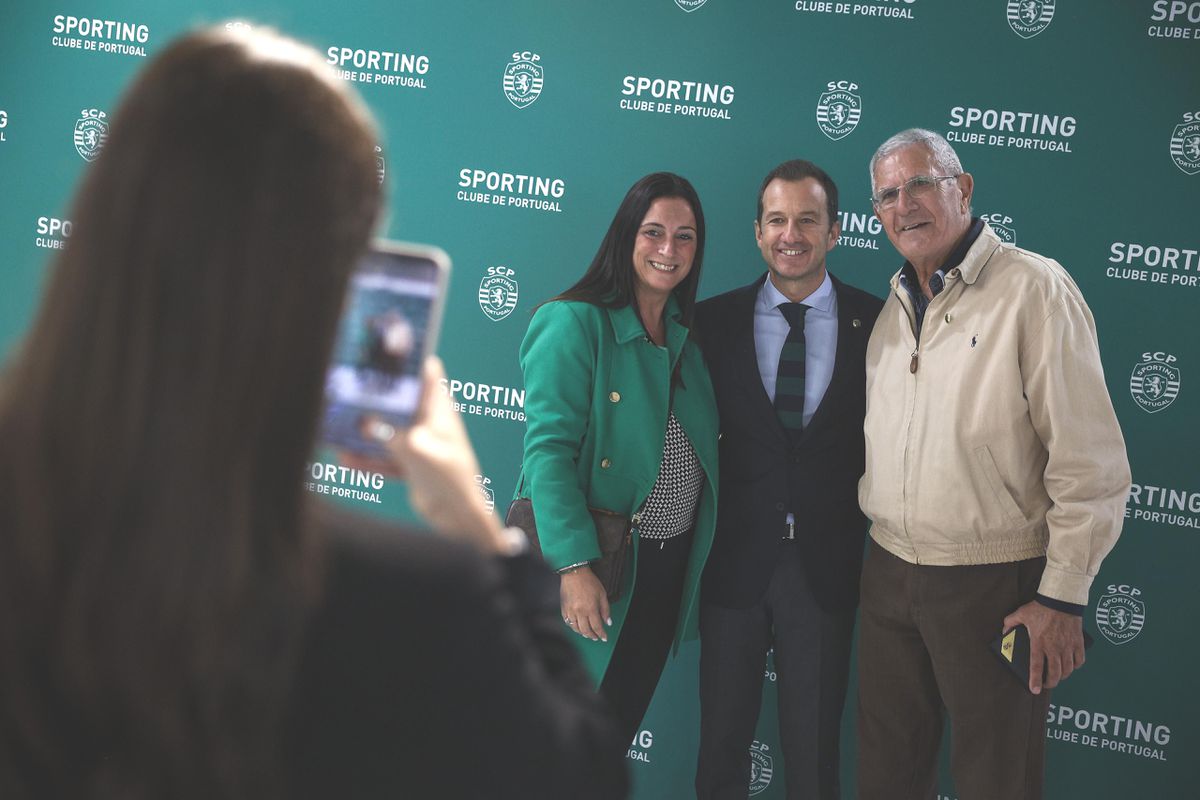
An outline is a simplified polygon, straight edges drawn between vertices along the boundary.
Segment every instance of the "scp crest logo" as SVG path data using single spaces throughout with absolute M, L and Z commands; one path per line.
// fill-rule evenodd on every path
M 518 304 L 519 287 L 515 277 L 515 270 L 504 266 L 489 267 L 479 287 L 478 297 L 479 305 L 484 314 L 493 321 L 499 321 L 509 316 Z
M 1200 112 L 1188 112 L 1183 115 L 1183 121 L 1174 128 L 1170 143 L 1170 151 L 1172 159 L 1178 168 L 1188 175 L 1194 175 L 1200 172 Z
M 1097 626 L 1107 640 L 1116 645 L 1122 645 L 1137 637 L 1144 625 L 1146 613 L 1145 603 L 1140 599 L 1141 590 L 1127 585 L 1109 585 L 1106 593 L 1098 600 L 1095 617 Z
M 830 139 L 836 141 L 848 135 L 856 128 L 861 116 L 862 102 L 860 96 L 855 93 L 859 88 L 856 83 L 845 81 L 832 81 L 827 84 L 827 91 L 820 95 L 816 109 L 816 117 L 819 128 Z
M 773 757 L 768 754 L 769 748 L 766 744 L 756 741 L 751 744 L 750 753 L 751 765 L 749 789 L 749 796 L 755 796 L 767 789 L 771 782 L 773 775 Z
M 106 142 L 109 130 L 106 113 L 96 109 L 86 109 L 81 112 L 81 118 L 75 123 L 73 139 L 76 151 L 86 162 L 92 162 L 98 157 L 101 150 Z
M 1010 28 L 1019 36 L 1025 39 L 1031 38 L 1039 34 L 1047 28 L 1052 21 L 1055 11 L 1055 0 L 1007 0 L 1007 17 Z
M 1155 413 L 1169 407 L 1178 396 L 1181 384 L 1181 372 L 1175 365 L 1178 357 L 1162 352 L 1142 353 L 1142 360 L 1133 368 L 1130 378 L 1130 391 L 1133 399 L 1146 413 Z
M 981 215 L 981 219 L 989 225 L 1001 240 L 1004 244 L 1016 245 L 1016 232 L 1013 226 L 1013 219 L 1005 214 L 999 213 Z
M 484 500 L 488 513 L 494 511 L 495 505 L 495 497 L 494 492 L 490 487 L 491 479 L 483 475 L 475 475 L 476 484 Z
M 544 70 L 540 64 L 541 56 L 528 51 L 512 53 L 513 60 L 505 68 L 503 78 L 503 89 L 508 100 L 518 109 L 524 109 L 537 100 L 541 93 L 544 81 Z

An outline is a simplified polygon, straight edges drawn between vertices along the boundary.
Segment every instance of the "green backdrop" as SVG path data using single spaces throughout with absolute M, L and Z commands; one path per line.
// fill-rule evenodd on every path
M 439 244 L 455 261 L 440 353 L 482 462 L 481 489 L 502 508 L 514 489 L 523 430 L 523 391 L 515 354 L 533 307 L 581 275 L 627 186 L 646 172 L 671 169 L 691 178 L 703 199 L 710 232 L 702 297 L 747 283 L 764 269 L 751 233 L 758 182 L 781 160 L 802 156 L 823 165 L 842 187 L 843 239 L 828 261 L 838 277 L 881 295 L 899 260 L 871 215 L 867 162 L 876 145 L 900 128 L 922 125 L 947 134 L 976 180 L 975 206 L 1004 236 L 1062 262 L 1080 285 L 1097 318 L 1110 391 L 1127 439 L 1134 480 L 1123 537 L 1096 581 L 1086 622 L 1098 640 L 1084 669 L 1053 694 L 1047 782 L 1048 798 L 1195 797 L 1197 732 L 1194 566 L 1200 553 L 1200 486 L 1196 344 L 1187 327 L 1200 293 L 1200 1 L 1180 0 L 865 0 L 858 2 L 759 0 L 508 0 L 290 2 L 197 0 L 185 5 L 80 0 L 66 4 L 23 2 L 0 12 L 0 349 L 10 349 L 29 322 L 48 260 L 69 238 L 68 198 L 101 137 L 124 84 L 169 39 L 193 25 L 236 18 L 276 27 L 314 43 L 359 89 L 383 125 L 381 165 L 391 205 L 384 236 Z M 630 755 L 638 799 L 689 797 L 697 736 L 695 645 L 671 662 Z M 309 477 L 313 491 L 339 496 L 382 515 L 407 515 L 402 485 L 340 468 L 328 453 L 317 453 Z M 772 682 L 767 680 L 751 790 L 762 799 L 784 797 Z M 844 786 L 853 796 L 853 698 L 845 726 Z M 946 772 L 939 794 L 957 797 Z

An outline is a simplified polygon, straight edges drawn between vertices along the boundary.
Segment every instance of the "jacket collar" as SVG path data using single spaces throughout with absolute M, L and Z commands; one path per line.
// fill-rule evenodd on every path
M 978 279 L 992 256 L 1003 243 L 988 223 L 984 222 L 981 231 L 959 264 L 948 272 L 952 274 L 957 272 L 967 285 L 973 285 Z M 902 269 L 894 274 L 890 282 L 893 291 L 899 292 Z
M 646 338 L 647 334 L 632 303 L 621 307 L 608 309 L 609 315 L 617 342 L 622 344 L 641 338 Z M 673 352 L 678 351 L 688 334 L 688 329 L 679 322 L 682 312 L 673 293 L 668 299 L 664 312 L 669 350 Z
M 995 231 L 985 222 L 981 232 L 960 263 L 958 269 L 965 283 L 971 285 L 977 281 L 992 256 L 1002 243 Z

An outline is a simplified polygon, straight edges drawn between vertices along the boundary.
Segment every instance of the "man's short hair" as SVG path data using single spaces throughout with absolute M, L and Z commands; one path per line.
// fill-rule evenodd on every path
M 910 146 L 919 145 L 925 147 L 932 157 L 935 166 L 947 175 L 956 175 L 964 172 L 961 162 L 956 152 L 946 139 L 934 131 L 917 128 L 910 128 L 894 135 L 881 144 L 872 157 L 869 164 L 872 191 L 873 195 L 877 190 L 875 182 L 875 168 L 879 160 L 897 151 Z
M 763 197 L 766 189 L 771 182 L 776 179 L 787 181 L 799 181 L 809 178 L 816 179 L 826 193 L 826 206 L 830 225 L 837 221 L 838 211 L 838 189 L 832 178 L 821 168 L 807 160 L 796 159 L 783 162 L 770 171 L 762 181 L 758 195 L 756 220 L 761 222 L 763 211 Z

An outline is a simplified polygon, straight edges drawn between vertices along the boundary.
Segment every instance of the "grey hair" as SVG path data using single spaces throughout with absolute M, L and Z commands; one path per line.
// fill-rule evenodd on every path
M 903 148 L 915 145 L 920 145 L 926 148 L 932 157 L 935 166 L 947 174 L 960 174 L 964 172 L 960 159 L 954 149 L 944 137 L 930 129 L 910 128 L 895 134 L 881 144 L 872 157 L 869 165 L 872 193 L 876 193 L 875 169 L 879 160 Z

